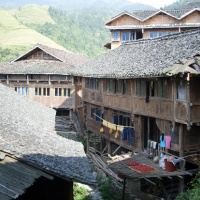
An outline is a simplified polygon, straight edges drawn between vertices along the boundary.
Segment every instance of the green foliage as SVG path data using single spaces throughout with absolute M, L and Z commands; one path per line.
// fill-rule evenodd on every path
M 90 197 L 88 192 L 86 188 L 80 186 L 76 183 L 75 182 L 73 186 L 74 192 L 74 200 L 91 200 L 91 197 Z
M 7 62 L 13 60 L 19 56 L 20 54 L 27 50 L 29 50 L 25 47 L 16 47 L 4 48 L 0 47 L 0 61 L 3 62 Z
M 55 22 L 55 24 L 49 23 L 48 22 L 41 26 L 42 25 L 29 24 L 28 26 L 33 29 L 57 42 L 59 44 L 65 47 L 65 48 L 74 52 L 82 53 L 87 55 L 90 57 L 95 57 L 105 52 L 104 45 L 105 43 L 110 41 L 109 34 L 105 27 L 105 22 L 113 15 L 113 11 L 108 10 L 104 9 L 89 9 L 79 10 L 71 12 L 67 12 L 50 7 L 49 9 L 49 13 L 51 17 Z
M 113 186 L 111 177 L 107 177 L 109 178 L 105 181 L 102 181 L 99 177 L 98 182 L 98 186 L 99 192 L 100 192 L 103 199 L 106 200 L 120 200 L 122 199 L 122 195 L 120 191 L 120 194 L 119 191 L 116 190 Z
M 176 199 L 177 200 L 199 200 L 200 198 L 200 171 L 190 183 L 189 186 L 191 186 L 187 189 L 188 190 L 184 192 L 179 195 Z

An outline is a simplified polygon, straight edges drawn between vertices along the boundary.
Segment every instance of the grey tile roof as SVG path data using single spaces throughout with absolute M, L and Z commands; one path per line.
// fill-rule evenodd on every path
M 66 139 L 53 133 L 53 131 L 55 124 L 55 111 L 40 104 L 28 98 L 18 94 L 7 87 L 0 84 L 0 150 L 11 153 L 18 158 L 37 166 L 44 168 L 44 169 L 57 174 L 65 178 L 88 184 L 93 184 L 95 181 L 92 175 L 89 162 L 85 154 L 81 143 Z
M 31 54 L 34 50 L 39 49 L 40 49 L 58 59 L 63 62 L 67 62 L 75 66 L 81 65 L 82 64 L 87 61 L 88 61 L 88 59 L 85 55 L 69 52 L 71 51 L 66 51 L 53 48 L 48 47 L 40 44 L 39 44 L 35 46 L 35 47 L 24 54 L 20 56 L 13 61 L 14 62 L 21 60 L 24 60 L 27 56 L 27 55 Z
M 103 77 L 112 78 L 132 78 L 154 76 L 164 76 L 168 71 L 174 64 L 180 63 L 181 60 L 191 58 L 196 55 L 200 53 L 200 29 L 191 31 L 187 31 L 176 34 L 166 36 L 154 39 L 138 40 L 123 44 L 117 48 L 106 53 L 91 61 L 86 62 L 79 70 L 74 70 L 74 75 L 78 76 L 89 77 L 95 77 L 99 78 Z
M 71 70 L 75 68 L 76 67 L 71 64 L 66 62 L 52 61 L 32 61 L 27 60 L 23 61 L 19 61 L 10 63 L 0 63 L 0 74 L 55 74 L 66 75 L 70 74 Z
M 54 178 L 38 169 L 19 161 L 13 158 L 8 155 L 4 154 L 4 159 L 0 159 L 0 199 L 3 200 L 10 200 L 15 199 L 19 196 L 23 194 L 29 187 L 33 185 L 36 180 L 42 176 L 43 176 L 51 180 Z M 0 154 L 3 154 L 1 151 Z
M 192 8 L 190 9 L 186 8 L 184 9 L 166 9 L 152 10 L 148 10 L 134 11 L 132 14 L 132 16 L 137 18 L 141 20 L 142 21 L 143 21 L 159 13 L 163 13 L 162 12 L 175 18 L 180 19 L 184 16 L 188 14 L 194 10 L 194 9 L 198 9 L 199 11 L 199 8 Z
M 118 15 L 114 17 L 105 24 L 108 25 L 112 22 L 112 21 L 125 14 L 129 15 L 130 16 L 139 20 L 140 21 L 144 21 L 157 14 L 162 13 L 166 14 L 173 17 L 177 19 L 181 19 L 192 12 L 196 10 L 200 11 L 200 5 L 196 6 L 198 7 L 185 8 L 179 9 L 165 9 L 147 10 L 136 10 L 131 13 L 125 11 Z

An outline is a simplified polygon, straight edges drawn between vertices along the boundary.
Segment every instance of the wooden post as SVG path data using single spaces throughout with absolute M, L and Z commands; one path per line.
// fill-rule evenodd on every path
M 87 145 L 86 150 L 87 148 L 87 153 L 89 153 L 89 144 L 90 134 L 88 130 L 87 130 L 86 134 L 87 132 L 87 138 L 86 136 L 87 140 L 86 145 Z
M 124 177 L 123 183 L 123 187 L 122 200 L 126 199 L 125 198 L 125 194 L 126 182 L 126 177 Z
M 184 155 L 184 137 L 183 128 L 183 124 L 180 124 L 179 127 L 179 157 L 183 157 Z M 184 178 L 179 178 L 179 195 L 182 191 L 183 193 L 184 187 Z M 180 165 L 184 165 L 183 164 L 181 161 Z M 183 166 L 180 166 L 181 170 Z
M 111 154 L 111 143 L 109 139 L 108 142 L 108 154 Z
M 142 138 L 143 131 L 142 133 L 142 118 L 140 115 L 138 118 L 138 127 L 137 125 L 138 129 L 137 127 L 138 141 L 138 150 L 141 151 L 142 151 L 142 142 L 143 144 L 142 140 L 143 136 Z

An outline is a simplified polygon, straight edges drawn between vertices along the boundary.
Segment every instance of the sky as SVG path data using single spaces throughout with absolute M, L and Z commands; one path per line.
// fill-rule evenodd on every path
M 138 2 L 143 4 L 147 4 L 152 6 L 156 8 L 160 8 L 165 6 L 166 5 L 172 4 L 173 3 L 177 1 L 175 0 L 128 0 L 131 2 Z

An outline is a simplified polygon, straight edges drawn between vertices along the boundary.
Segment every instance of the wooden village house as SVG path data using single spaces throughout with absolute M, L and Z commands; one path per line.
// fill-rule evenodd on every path
M 96 183 L 91 170 L 89 161 L 84 151 L 83 145 L 79 142 L 72 141 L 57 135 L 53 133 L 53 130 L 55 122 L 55 110 L 46 107 L 39 103 L 21 95 L 16 93 L 12 89 L 0 84 L 0 114 L 0 200 L 7 200 L 15 199 L 20 200 L 46 200 L 73 200 L 73 181 L 90 185 Z
M 88 59 L 83 55 L 73 53 L 48 47 L 40 44 L 35 46 L 35 47 L 11 62 L 9 63 L 4 63 L 0 65 L 0 83 L 12 88 L 18 93 L 28 97 L 39 102 L 48 107 L 53 108 L 57 111 L 56 114 L 58 116 L 67 116 L 72 115 L 72 113 L 75 109 L 75 96 L 74 92 L 75 90 L 73 82 L 73 78 L 70 74 L 70 70 L 84 63 Z
M 78 105 L 76 105 L 77 111 L 84 119 L 88 133 L 88 151 L 93 148 L 100 155 L 120 155 L 122 151 L 126 153 L 130 151 L 140 156 L 133 156 L 132 160 L 152 166 L 157 170 L 147 175 L 135 172 L 127 167 L 125 163 L 119 161 L 109 166 L 117 173 L 119 171 L 126 175 L 126 179 L 139 180 L 149 179 L 149 182 L 160 180 L 165 184 L 165 178 L 179 181 L 179 193 L 183 190 L 184 180 L 182 176 L 188 175 L 190 170 L 198 171 L 199 164 L 192 159 L 193 154 L 199 153 L 200 149 L 200 92 L 199 88 L 200 76 L 200 30 L 198 29 L 152 39 L 148 39 L 128 42 L 123 44 L 119 47 L 91 61 L 86 62 L 80 69 L 74 72 L 76 88 L 82 88 L 82 102 Z M 164 172 L 147 157 L 151 157 L 156 158 L 162 150 L 167 155 L 172 155 L 180 160 L 181 170 L 173 172 Z M 160 147 L 162 136 L 167 142 L 164 148 Z M 157 145 L 158 142 L 158 147 L 150 146 L 150 141 Z M 122 132 L 126 129 L 130 129 L 129 132 Z M 164 194 L 167 196 L 166 189 Z M 141 157 L 145 154 L 145 158 Z
M 200 1 L 195 3 L 189 3 L 185 6 L 179 9 L 163 9 L 161 8 L 157 10 L 136 10 L 131 13 L 125 11 L 114 17 L 106 23 L 106 29 L 110 30 L 111 36 L 111 41 L 104 46 L 109 49 L 114 49 L 120 45 L 124 42 L 132 40 L 137 40 L 143 38 L 154 38 L 170 34 L 181 32 L 187 30 L 195 29 L 200 27 Z

